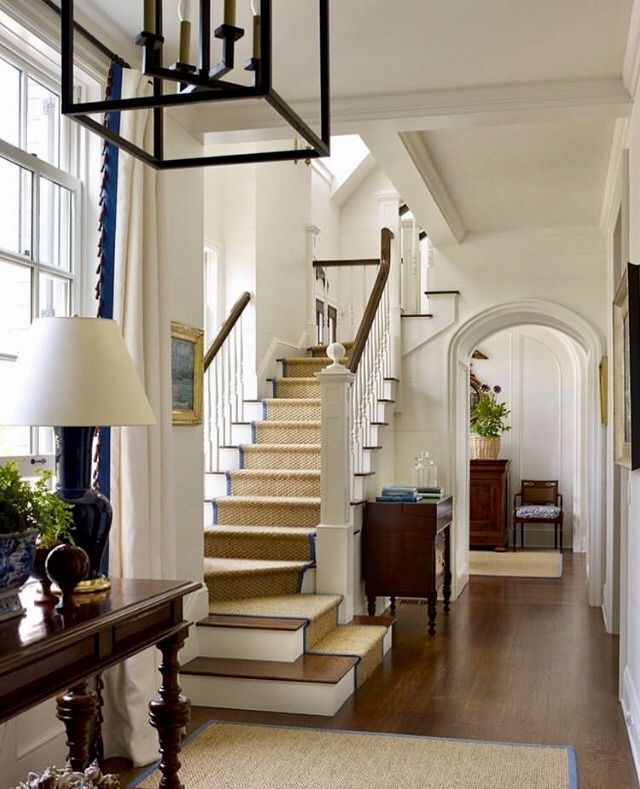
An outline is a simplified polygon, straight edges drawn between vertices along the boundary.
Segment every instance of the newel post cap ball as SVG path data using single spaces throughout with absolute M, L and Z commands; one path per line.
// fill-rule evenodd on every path
M 327 348 L 326 353 L 328 357 L 333 361 L 330 367 L 342 367 L 340 361 L 344 356 L 346 351 L 344 346 L 340 342 L 336 342 L 330 344 Z

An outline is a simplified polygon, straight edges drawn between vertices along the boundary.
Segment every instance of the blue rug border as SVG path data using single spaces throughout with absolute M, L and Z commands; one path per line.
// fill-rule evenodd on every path
M 387 736 L 411 739 L 439 740 L 486 745 L 501 745 L 523 747 L 535 749 L 548 748 L 564 750 L 567 758 L 569 784 L 568 789 L 579 789 L 576 751 L 574 745 L 555 745 L 508 741 L 477 740 L 468 738 L 440 737 L 436 736 L 390 732 L 309 727 L 305 726 L 294 726 L 287 724 L 250 722 L 231 720 L 210 719 L 196 729 L 182 741 L 181 748 L 197 737 L 209 727 L 214 724 L 223 724 L 247 726 L 266 728 L 280 728 L 290 730 L 305 730 L 315 732 L 323 732 L 347 734 L 360 734 L 374 736 Z M 143 773 L 127 785 L 126 789 L 135 789 L 159 767 L 160 759 L 145 769 Z

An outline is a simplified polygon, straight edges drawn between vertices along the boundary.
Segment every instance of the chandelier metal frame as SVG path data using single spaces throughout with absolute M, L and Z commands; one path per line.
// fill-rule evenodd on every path
M 311 159 L 329 155 L 330 141 L 329 68 L 329 0 L 317 0 L 319 25 L 320 131 L 319 135 L 290 106 L 272 86 L 272 0 L 260 0 L 260 57 L 248 58 L 243 68 L 253 73 L 253 85 L 246 86 L 223 79 L 234 67 L 235 42 L 244 36 L 244 29 L 223 23 L 212 32 L 215 37 L 222 40 L 222 60 L 212 68 L 210 62 L 211 36 L 211 0 L 199 0 L 200 19 L 199 66 L 176 62 L 167 68 L 163 62 L 163 1 L 157 0 L 155 8 L 155 31 L 142 31 L 134 40 L 142 49 L 141 72 L 152 79 L 154 93 L 148 96 L 97 101 L 75 101 L 73 81 L 74 55 L 74 0 L 61 0 L 61 111 L 100 136 L 149 165 L 159 170 L 243 163 Z M 165 158 L 164 121 L 164 108 L 218 101 L 231 101 L 240 99 L 265 100 L 310 147 L 185 158 Z M 94 114 L 114 113 L 142 109 L 153 110 L 153 152 L 146 151 L 90 116 Z M 167 82 L 178 87 L 176 92 L 166 93 L 164 89 Z

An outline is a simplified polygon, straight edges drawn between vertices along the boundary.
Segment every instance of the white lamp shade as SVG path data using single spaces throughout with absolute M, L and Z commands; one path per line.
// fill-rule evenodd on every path
M 142 425 L 154 424 L 156 420 L 117 324 L 114 320 L 81 317 L 61 318 L 37 318 L 31 326 L 24 348 L 17 360 L 11 382 L 0 406 L 0 424 L 31 426 L 77 426 Z

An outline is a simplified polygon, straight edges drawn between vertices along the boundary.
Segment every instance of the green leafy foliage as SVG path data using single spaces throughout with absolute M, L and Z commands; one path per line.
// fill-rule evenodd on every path
M 501 392 L 501 387 L 495 386 L 492 391 L 487 385 L 483 385 L 478 402 L 471 411 L 471 421 L 470 428 L 471 432 L 486 438 L 498 438 L 504 432 L 508 431 L 512 428 L 504 423 L 510 412 L 504 402 L 498 402 L 495 396 Z
M 53 491 L 48 488 L 48 483 L 52 476 L 50 472 L 38 470 L 36 482 L 32 484 L 21 478 L 16 462 L 9 461 L 0 467 L 0 534 L 25 531 L 34 528 L 38 530 L 40 537 L 40 544 L 44 547 L 51 547 L 59 541 L 72 542 L 71 533 L 73 526 L 72 506 L 62 501 Z

